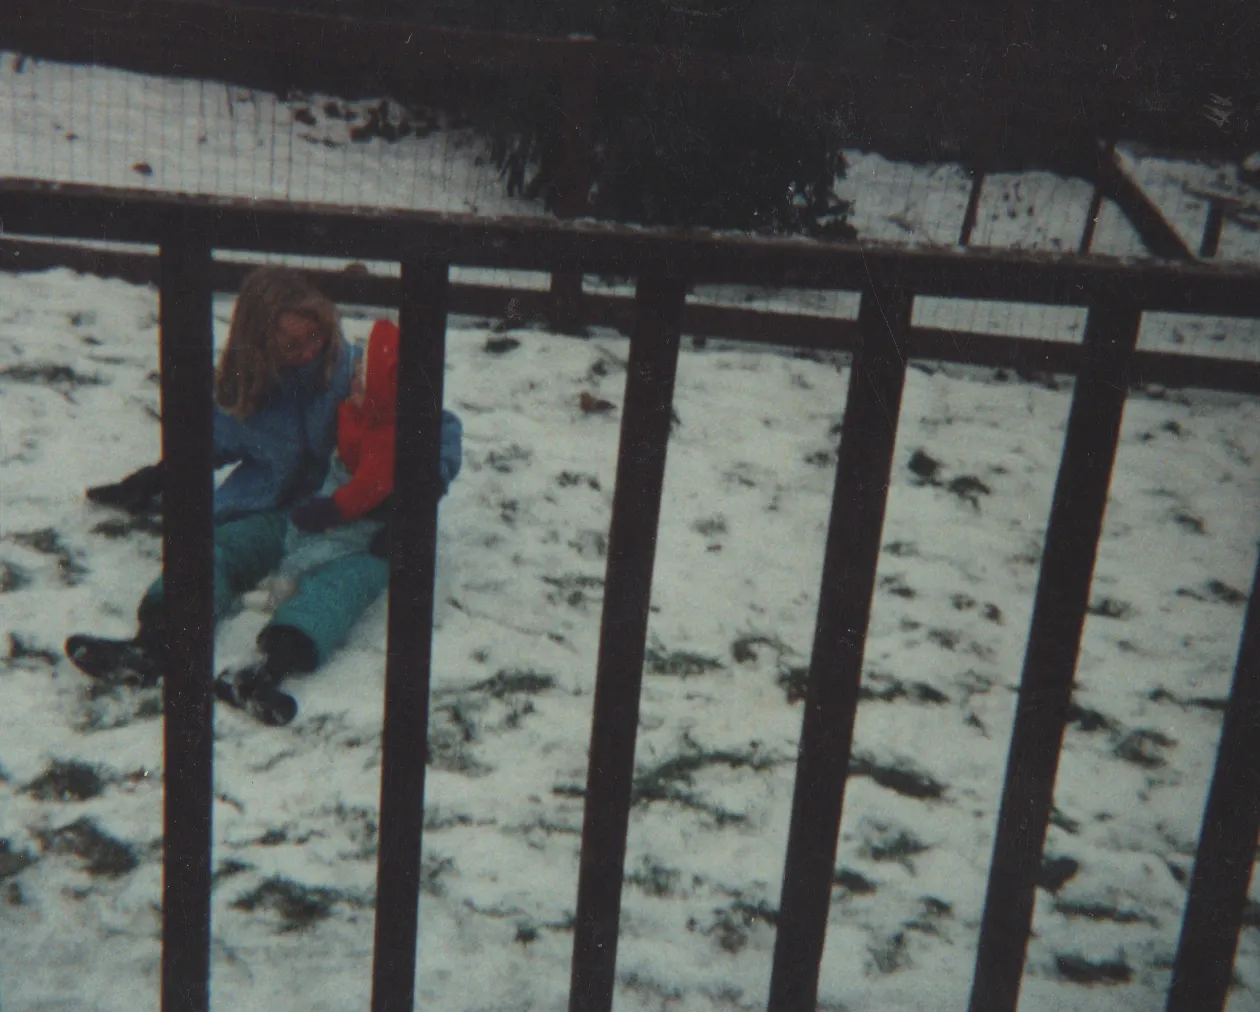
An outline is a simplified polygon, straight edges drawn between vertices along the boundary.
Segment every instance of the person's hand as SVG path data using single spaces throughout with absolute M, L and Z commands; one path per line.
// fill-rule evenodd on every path
M 316 497 L 294 508 L 291 513 L 291 519 L 298 528 L 309 533 L 318 533 L 343 523 L 343 518 L 332 497 Z

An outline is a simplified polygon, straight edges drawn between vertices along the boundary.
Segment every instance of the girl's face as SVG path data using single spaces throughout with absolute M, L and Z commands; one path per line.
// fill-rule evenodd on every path
M 277 321 L 274 339 L 277 364 L 283 368 L 301 367 L 315 361 L 323 352 L 327 344 L 327 337 L 315 320 L 299 313 L 284 313 Z

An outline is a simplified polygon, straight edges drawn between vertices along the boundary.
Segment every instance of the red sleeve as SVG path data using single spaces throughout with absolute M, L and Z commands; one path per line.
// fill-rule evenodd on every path
M 332 497 L 343 519 L 353 520 L 372 510 L 387 498 L 392 491 L 394 478 L 394 431 L 392 425 L 364 436 L 359 449 L 360 456 L 359 464 L 350 480 L 334 492 Z

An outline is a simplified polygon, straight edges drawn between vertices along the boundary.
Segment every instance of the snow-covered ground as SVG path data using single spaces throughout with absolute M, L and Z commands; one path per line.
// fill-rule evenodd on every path
M 443 505 L 418 978 L 420 1001 L 439 1009 L 562 1009 L 566 1003 L 587 740 L 627 341 L 609 333 L 581 341 L 459 317 L 448 334 L 447 402 L 466 423 L 465 468 Z M 0 999 L 6 1012 L 156 1008 L 160 942 L 161 732 L 157 692 L 101 691 L 64 661 L 59 644 L 73 630 L 130 633 L 135 601 L 161 562 L 154 530 L 84 502 L 81 489 L 154 459 L 158 451 L 156 291 L 57 271 L 0 277 L 0 684 Z M 618 965 L 618 1009 L 748 1010 L 765 1004 L 808 652 L 848 373 L 844 359 L 711 343 L 681 354 L 656 568 Z M 831 1011 L 965 1008 L 1008 735 L 1072 382 L 921 364 L 910 369 L 901 419 L 837 871 L 819 999 Z M 1239 396 L 1151 391 L 1129 400 L 1080 662 L 1077 709 L 1065 746 L 1024 988 L 1024 1009 L 1160 1009 L 1257 550 L 1260 402 Z M 223 709 L 217 713 L 213 997 L 217 1008 L 362 1009 L 369 985 L 385 625 L 382 600 L 324 670 L 291 684 L 302 710 L 293 726 L 273 731 Z M 950 168 L 912 170 L 856 155 L 849 178 L 863 235 L 949 242 L 967 182 Z M 75 178 L 163 186 L 162 152 L 188 120 L 160 116 L 164 104 L 112 132 L 87 108 L 74 114 Z M 1070 245 L 1079 185 L 1033 177 L 986 186 L 988 242 Z M 88 73 L 138 106 L 193 87 L 15 61 L 0 54 L 0 135 L 7 86 L 14 130 L 65 115 L 55 101 Z M 917 321 L 1079 340 L 1082 314 L 1072 310 L 919 300 Z M 1169 317 L 1148 320 L 1144 344 L 1258 358 L 1255 324 Z M 512 211 L 469 147 L 440 131 L 424 139 L 467 167 L 422 189 L 449 208 Z M 325 198 L 297 152 L 335 149 L 283 141 L 293 109 L 255 95 L 253 107 L 283 122 L 276 145 L 292 197 Z M 1233 1012 L 1260 1006 L 1260 925 L 1253 908 L 1239 947 Z M 222 146 L 198 166 L 217 165 L 226 191 L 263 196 L 262 146 L 234 162 Z M 242 657 L 266 614 L 248 608 L 220 629 L 219 663 Z M 0 173 L 45 174 L 62 161 L 0 141 Z M 811 295 L 807 311 L 852 313 L 853 298 Z M 373 313 L 348 312 L 347 335 L 363 340 Z M 391 148 L 376 141 L 359 179 L 370 179 Z M 217 338 L 224 338 L 231 300 L 215 305 Z M 608 412 L 582 411 L 583 392 L 612 403 Z M 1055 214 L 1002 210 L 1034 201 Z

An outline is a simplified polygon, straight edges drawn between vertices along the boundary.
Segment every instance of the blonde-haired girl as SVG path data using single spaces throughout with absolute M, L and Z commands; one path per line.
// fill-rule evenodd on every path
M 283 371 L 319 363 L 314 372 L 320 386 L 326 390 L 332 384 L 343 350 L 338 309 L 298 271 L 279 267 L 257 269 L 246 278 L 239 296 L 216 374 L 215 399 L 221 410 L 243 422 L 262 407 L 272 389 L 283 382 Z
M 215 550 L 214 610 L 216 619 L 226 613 L 236 597 L 278 566 L 283 554 L 288 510 L 315 494 L 324 482 L 336 441 L 337 408 L 347 396 L 358 357 L 342 336 L 337 308 L 297 270 L 271 266 L 257 269 L 246 278 L 236 303 L 227 341 L 220 358 L 215 385 L 214 467 L 237 465 L 214 492 Z M 66 655 L 88 674 L 114 681 L 151 683 L 161 676 L 165 637 L 161 579 L 152 584 L 138 608 L 139 631 L 132 641 L 74 634 L 66 641 Z M 137 510 L 161 492 L 162 465 L 157 463 L 116 484 L 87 490 L 91 501 Z

